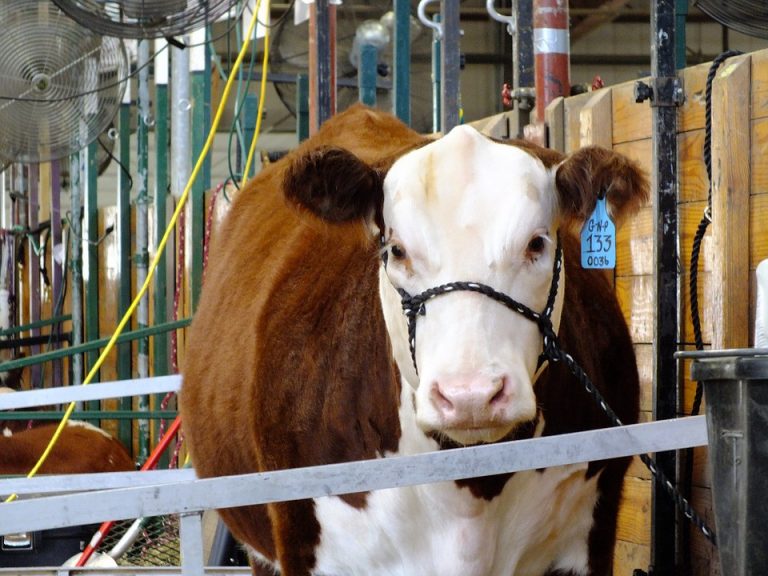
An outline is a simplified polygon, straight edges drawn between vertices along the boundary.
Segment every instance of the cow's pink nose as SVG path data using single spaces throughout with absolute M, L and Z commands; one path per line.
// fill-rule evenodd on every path
M 510 402 L 510 394 L 507 375 L 490 378 L 486 377 L 466 378 L 443 378 L 432 383 L 430 394 L 430 398 L 443 423 L 447 427 L 482 427 L 487 425 L 498 416 L 503 407 Z

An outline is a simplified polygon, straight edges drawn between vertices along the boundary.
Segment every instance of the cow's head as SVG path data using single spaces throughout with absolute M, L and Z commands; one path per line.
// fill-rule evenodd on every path
M 553 281 L 559 229 L 589 216 L 600 192 L 606 193 L 613 219 L 647 199 L 647 182 L 634 163 L 614 152 L 592 147 L 581 150 L 567 157 L 523 143 L 512 145 L 492 141 L 468 126 L 459 126 L 443 138 L 400 156 L 392 165 L 370 166 L 342 148 L 319 149 L 294 161 L 284 180 L 287 197 L 329 221 L 365 220 L 382 245 L 381 299 L 395 357 L 404 378 L 412 388 L 417 423 L 426 433 L 443 435 L 460 444 L 497 441 L 509 435 L 518 425 L 535 419 L 537 407 L 533 384 L 543 338 L 537 324 L 486 295 L 464 289 L 429 298 L 416 318 L 415 352 L 409 344 L 408 323 L 402 308 L 403 294 L 417 295 L 447 283 L 463 281 L 481 283 L 535 311 L 544 311 Z M 551 320 L 558 326 L 565 285 L 562 276 Z

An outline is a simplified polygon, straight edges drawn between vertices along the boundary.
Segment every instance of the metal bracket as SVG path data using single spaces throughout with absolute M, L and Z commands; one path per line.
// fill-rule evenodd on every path
M 670 77 L 657 77 L 651 78 L 649 84 L 642 81 L 637 81 L 634 88 L 635 102 L 640 103 L 650 99 L 650 107 L 679 107 L 685 102 L 685 95 L 682 77 L 672 76 Z

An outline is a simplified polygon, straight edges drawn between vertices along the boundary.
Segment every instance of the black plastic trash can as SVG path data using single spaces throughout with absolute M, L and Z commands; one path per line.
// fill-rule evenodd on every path
M 712 476 L 712 491 L 722 576 L 768 576 L 768 356 L 742 354 L 724 357 L 721 351 L 711 357 L 701 357 L 692 361 L 691 378 L 704 383 L 709 449 L 709 463 Z

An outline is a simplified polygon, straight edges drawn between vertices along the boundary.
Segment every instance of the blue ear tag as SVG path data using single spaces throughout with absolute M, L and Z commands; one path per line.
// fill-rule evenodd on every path
M 616 267 L 616 235 L 615 226 L 607 213 L 605 197 L 598 199 L 594 212 L 581 228 L 581 264 L 584 269 L 611 269 Z

